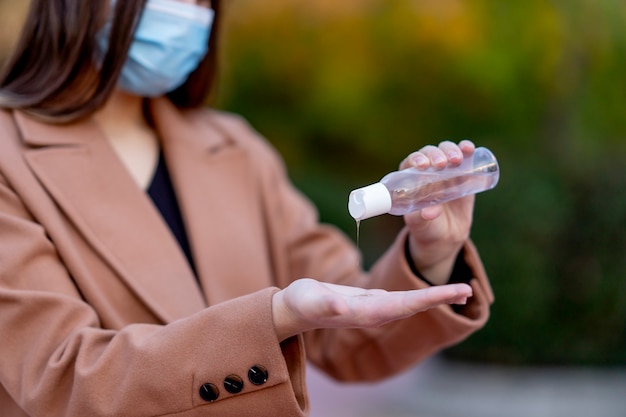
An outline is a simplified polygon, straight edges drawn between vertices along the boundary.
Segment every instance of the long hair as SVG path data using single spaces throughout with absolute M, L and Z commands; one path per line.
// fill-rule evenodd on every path
M 96 35 L 107 19 L 111 2 L 76 0 L 32 0 L 25 23 L 17 44 L 0 75 L 0 107 L 18 109 L 49 122 L 64 123 L 87 117 L 104 105 L 116 86 L 137 26 L 147 0 L 128 0 L 115 2 L 109 48 L 100 65 L 96 67 Z M 204 59 L 183 85 L 167 95 L 177 107 L 186 108 L 197 107 L 203 104 L 214 85 L 217 73 L 217 45 L 219 14 L 219 0 L 212 0 L 215 17 L 209 42 L 209 51 Z

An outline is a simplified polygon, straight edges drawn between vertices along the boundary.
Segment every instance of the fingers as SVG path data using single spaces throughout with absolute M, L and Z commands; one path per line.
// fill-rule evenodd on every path
M 441 204 L 437 205 L 426 207 L 419 212 L 421 219 L 426 221 L 428 222 L 433 220 L 437 218 L 443 213 L 443 208 Z
M 471 286 L 464 284 L 454 284 L 452 285 L 436 286 L 421 290 L 390 292 L 372 294 L 365 293 L 360 296 L 352 297 L 347 300 L 349 307 L 346 314 L 336 320 L 343 324 L 337 327 L 377 327 L 393 321 L 409 317 L 417 313 L 445 304 L 465 304 L 472 293 Z
M 472 290 L 470 286 L 466 284 L 451 284 L 447 285 L 435 286 L 424 289 L 417 290 L 388 292 L 373 294 L 364 294 L 360 297 L 354 297 L 350 298 L 351 306 L 356 311 L 361 308 L 359 312 L 365 315 L 381 315 L 385 314 L 389 319 L 395 319 L 403 317 L 441 305 L 446 304 L 465 304 L 467 300 L 472 294 Z
M 411 167 L 415 167 L 419 169 L 425 169 L 432 167 L 435 169 L 442 169 L 449 165 L 452 166 L 458 166 L 462 162 L 464 157 L 470 156 L 474 152 L 475 146 L 470 140 L 462 140 L 459 144 L 449 141 L 443 141 L 438 146 L 428 145 L 415 152 L 411 153 L 400 165 L 400 169 L 405 169 Z
M 468 298 L 472 296 L 473 292 L 471 287 L 466 284 L 450 284 L 446 285 L 434 286 L 426 289 L 410 291 L 411 295 L 415 297 L 413 308 L 419 308 L 423 310 L 435 307 L 444 304 L 465 304 Z
M 459 147 L 463 153 L 464 156 L 469 156 L 473 153 L 475 149 L 475 145 L 472 141 L 468 140 L 463 140 L 459 143 Z

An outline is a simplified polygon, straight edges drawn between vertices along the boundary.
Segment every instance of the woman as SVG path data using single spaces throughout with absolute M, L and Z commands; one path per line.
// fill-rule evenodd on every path
M 470 197 L 406 216 L 406 228 L 368 274 L 360 270 L 357 250 L 337 229 L 319 224 L 313 206 L 290 185 L 277 153 L 239 117 L 200 107 L 215 81 L 220 1 L 144 0 L 97 2 L 74 0 L 33 0 L 21 37 L 0 81 L 0 328 L 2 332 L 0 371 L 0 407 L 3 416 L 304 416 L 309 413 L 304 373 L 306 359 L 341 380 L 378 380 L 397 373 L 445 347 L 462 340 L 485 323 L 493 295 L 477 254 L 468 239 L 474 198 Z M 457 164 L 474 150 L 472 142 L 444 143 L 408 155 L 401 167 Z

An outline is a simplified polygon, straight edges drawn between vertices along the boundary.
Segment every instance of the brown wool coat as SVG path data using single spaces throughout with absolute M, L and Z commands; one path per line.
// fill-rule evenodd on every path
M 358 253 L 348 239 L 331 227 L 319 225 L 312 205 L 288 183 L 280 158 L 271 147 L 238 117 L 208 110 L 181 112 L 163 98 L 150 103 L 186 225 L 198 275 L 199 285 L 170 231 L 144 191 L 136 185 L 95 123 L 91 119 L 71 125 L 47 125 L 18 112 L 0 111 L 0 385 L 0 413 L 3 417 L 34 416 L 273 416 L 306 416 L 309 408 L 304 380 L 305 357 L 337 378 L 348 380 L 375 380 L 397 373 L 436 351 L 464 339 L 486 322 L 493 295 L 475 249 L 468 241 L 464 257 L 472 269 L 474 295 L 461 315 L 446 306 L 373 330 L 319 330 L 278 343 L 271 318 L 271 298 L 275 290 L 302 276 L 345 284 L 392 289 L 424 288 L 428 285 L 412 276 L 403 254 L 405 231 L 367 275 L 358 269 Z M 247 370 L 258 364 L 268 371 L 267 381 L 258 385 L 250 383 Z M 223 382 L 230 374 L 242 377 L 243 387 L 239 393 L 228 393 Z M 216 401 L 206 402 L 199 393 L 204 383 L 212 383 L 220 391 Z

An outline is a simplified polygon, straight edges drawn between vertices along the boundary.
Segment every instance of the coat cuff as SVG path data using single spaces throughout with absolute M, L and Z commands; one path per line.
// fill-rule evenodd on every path
M 457 312 L 473 321 L 476 320 L 481 323 L 487 322 L 489 306 L 494 300 L 493 292 L 478 252 L 472 241 L 467 239 L 460 251 L 455 272 L 451 277 L 451 282 L 465 282 L 472 286 L 474 294 L 465 305 L 454 308 Z M 384 277 L 384 281 L 371 283 L 373 287 L 386 289 L 392 291 L 419 289 L 427 288 L 431 285 L 416 273 L 410 264 L 406 256 L 405 247 L 408 236 L 408 229 L 404 228 L 399 234 L 393 244 L 381 259 L 374 267 L 372 271 L 379 271 L 386 270 L 382 273 L 376 273 L 372 276 Z M 447 310 L 453 310 L 448 306 L 444 306 Z M 464 281 L 455 281 L 462 278 Z
M 217 363 L 194 375 L 192 389 L 193 407 L 205 407 L 216 415 L 229 415 L 235 410 L 244 415 L 244 410 L 266 409 L 289 410 L 290 415 L 305 416 L 309 407 L 306 393 L 305 370 L 305 357 L 302 336 L 298 335 L 280 342 L 275 334 L 266 333 L 269 329 L 273 329 L 271 310 L 272 297 L 279 289 L 269 288 L 258 292 L 220 304 L 220 316 L 224 322 L 236 321 L 240 324 L 232 323 L 232 327 L 242 327 L 241 320 L 247 321 L 249 325 L 239 334 L 238 339 L 224 340 L 224 343 L 231 342 L 233 359 Z M 267 306 L 262 309 L 248 309 L 248 306 L 260 306 Z M 254 312 L 254 317 L 244 317 L 249 312 Z M 228 329 L 228 323 L 222 323 L 223 329 Z M 213 334 L 212 338 L 220 338 L 220 334 Z M 230 384 L 229 378 L 235 380 L 235 385 Z M 250 342 L 257 345 L 253 348 L 249 347 Z

